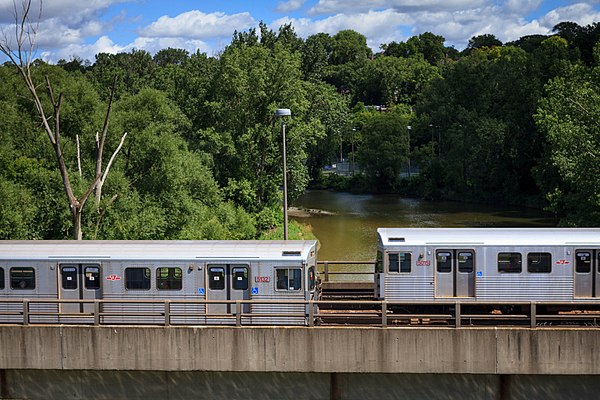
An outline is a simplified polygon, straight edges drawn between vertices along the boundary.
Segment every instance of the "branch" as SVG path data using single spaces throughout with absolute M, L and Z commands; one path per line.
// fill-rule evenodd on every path
M 115 90 L 116 90 L 117 76 L 115 75 L 112 82 L 107 110 L 100 140 L 98 142 L 98 136 L 96 137 L 97 147 L 96 171 L 96 175 L 100 175 L 102 172 L 102 162 L 103 150 L 108 130 L 109 122 L 114 96 Z
M 81 163 L 81 159 L 80 144 L 79 135 L 76 135 L 76 140 L 77 158 L 77 162 L 78 170 L 80 178 L 82 177 Z
M 122 137 L 120 142 L 118 146 L 112 155 L 102 176 L 101 183 L 103 184 L 115 159 L 118 152 L 119 152 L 123 145 L 125 139 L 128 134 L 129 133 L 125 132 Z

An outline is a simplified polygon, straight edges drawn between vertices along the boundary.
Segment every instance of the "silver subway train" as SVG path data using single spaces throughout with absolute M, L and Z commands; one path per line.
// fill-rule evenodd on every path
M 96 304 L 80 300 L 116 300 L 102 303 L 103 323 L 132 323 L 139 322 L 160 323 L 165 317 L 159 314 L 165 307 L 150 300 L 172 300 L 170 323 L 193 324 L 208 324 L 231 323 L 227 316 L 235 315 L 236 307 L 235 300 L 257 300 L 256 304 L 243 303 L 239 314 L 244 316 L 243 324 L 307 324 L 304 304 L 270 304 L 265 301 L 313 300 L 317 295 L 316 256 L 317 241 L 0 241 L 0 299 L 11 299 L 58 299 L 75 301 L 50 304 L 37 303 L 30 306 L 32 322 L 56 322 L 56 313 L 70 314 L 70 321 L 78 315 L 91 315 Z M 0 322 L 22 321 L 23 304 L 16 303 L 0 303 Z M 122 299 L 141 300 L 139 304 L 118 303 Z M 208 300 L 203 303 L 184 302 L 186 300 Z
M 600 229 L 534 228 L 393 228 L 381 228 L 377 230 L 378 248 L 375 282 L 376 298 L 392 301 L 422 301 L 433 302 L 454 299 L 477 302 L 528 301 L 600 301 Z

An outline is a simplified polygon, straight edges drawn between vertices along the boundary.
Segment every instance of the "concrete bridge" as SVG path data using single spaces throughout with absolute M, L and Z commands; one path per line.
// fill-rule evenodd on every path
M 16 326 L 0 326 L 0 397 L 31 399 L 209 399 L 362 399 L 367 398 L 388 399 L 511 399 L 596 398 L 600 390 L 600 381 L 595 375 L 600 374 L 600 331 L 596 328 L 508 328 L 322 327 L 240 327 L 74 326 Z

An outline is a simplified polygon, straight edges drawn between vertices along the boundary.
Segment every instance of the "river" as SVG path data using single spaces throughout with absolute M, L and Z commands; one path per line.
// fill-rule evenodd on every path
M 292 218 L 300 222 L 311 226 L 313 232 L 320 242 L 319 260 L 371 260 L 375 258 L 376 250 L 376 228 L 381 227 L 545 227 L 556 226 L 556 220 L 550 215 L 534 209 L 511 207 L 497 207 L 478 204 L 441 201 L 428 201 L 404 198 L 397 195 L 357 195 L 348 193 L 321 190 L 307 192 L 294 202 L 292 206 L 302 209 L 319 210 L 311 213 L 292 213 Z

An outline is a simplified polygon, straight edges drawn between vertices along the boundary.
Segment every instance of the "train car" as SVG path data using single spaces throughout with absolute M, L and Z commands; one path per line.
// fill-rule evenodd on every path
M 317 300 L 316 241 L 0 241 L 0 299 L 62 299 L 76 301 L 63 304 L 30 304 L 31 322 L 61 322 L 56 315 L 39 316 L 42 312 L 70 314 L 68 322 L 78 321 L 77 315 L 82 314 L 81 322 L 88 321 L 95 304 L 75 302 L 96 299 L 111 300 L 102 304 L 103 323 L 160 323 L 164 321 L 164 305 L 156 301 L 174 301 L 170 308 L 171 324 L 235 324 L 236 304 L 225 302 L 239 300 L 254 300 L 260 303 L 243 304 L 242 324 L 273 324 L 302 325 L 307 323 L 307 307 L 302 304 L 273 304 L 273 301 Z M 0 322 L 22 322 L 23 303 L 0 303 Z M 176 300 L 203 300 L 226 301 L 222 303 L 183 303 Z M 118 303 L 123 299 L 155 301 L 132 304 Z
M 600 229 L 526 228 L 381 228 L 377 230 L 378 250 L 375 282 L 377 298 L 392 301 L 446 301 L 454 299 L 480 301 L 600 301 Z

